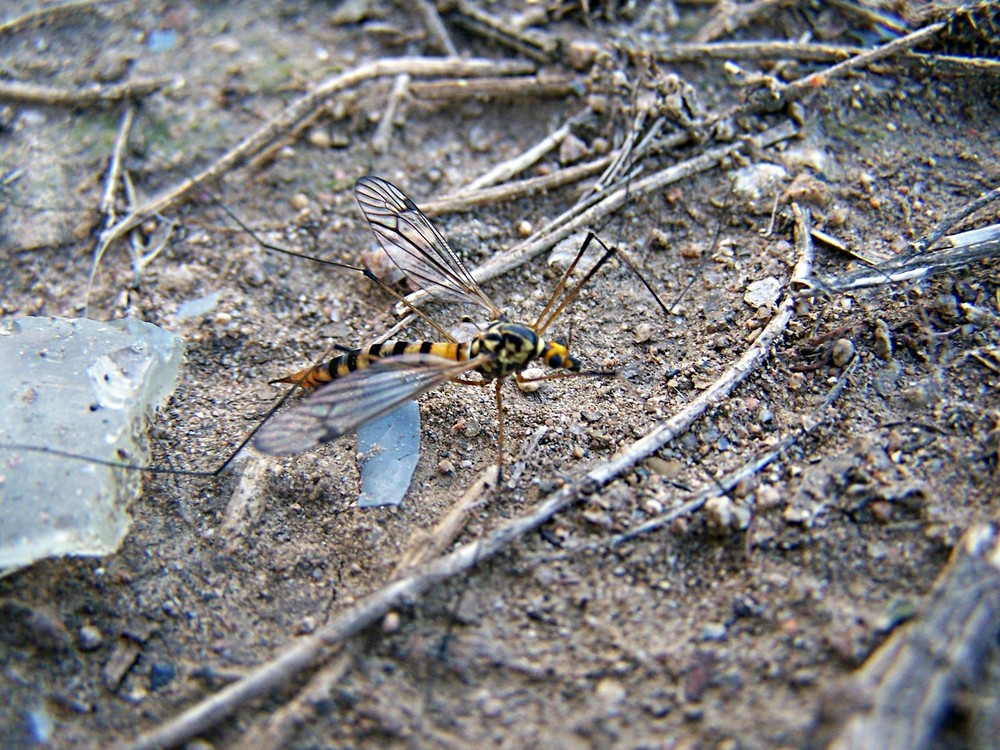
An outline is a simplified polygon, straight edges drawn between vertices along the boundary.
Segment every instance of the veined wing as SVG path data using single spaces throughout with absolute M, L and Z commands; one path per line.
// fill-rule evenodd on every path
M 287 455 L 302 452 L 351 432 L 397 408 L 404 402 L 445 383 L 483 363 L 487 355 L 460 362 L 426 354 L 408 354 L 384 358 L 322 387 L 302 401 L 277 414 L 261 428 L 254 440 L 254 448 L 267 455 Z
M 386 253 L 409 279 L 436 298 L 449 301 L 474 302 L 485 308 L 493 319 L 498 319 L 501 314 L 499 309 L 483 292 L 461 260 L 441 234 L 410 198 L 389 182 L 375 176 L 366 176 L 359 179 L 355 187 L 356 197 L 373 233 Z

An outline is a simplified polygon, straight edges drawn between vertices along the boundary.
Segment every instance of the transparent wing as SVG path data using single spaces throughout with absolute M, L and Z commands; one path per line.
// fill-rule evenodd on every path
M 356 197 L 373 233 L 386 253 L 411 281 L 438 299 L 449 301 L 473 302 L 485 308 L 493 319 L 500 318 L 500 311 L 481 289 L 465 266 L 443 236 L 405 193 L 379 177 L 367 176 L 358 180 L 355 187 Z
M 269 455 L 286 455 L 302 452 L 351 432 L 393 410 L 404 402 L 445 383 L 481 364 L 485 356 L 462 362 L 425 354 L 408 354 L 381 359 L 370 366 L 328 383 L 302 401 L 277 414 L 260 429 L 254 440 L 254 448 Z

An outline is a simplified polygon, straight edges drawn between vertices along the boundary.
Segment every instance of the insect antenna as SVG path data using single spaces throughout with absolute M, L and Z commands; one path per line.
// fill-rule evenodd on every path
M 593 232 L 588 232 L 586 239 L 558 285 L 549 302 L 536 321 L 534 327 L 539 334 L 547 330 L 610 258 L 615 255 L 621 257 L 629 268 L 642 280 L 643 284 L 663 311 L 667 313 L 668 309 L 628 256 L 615 246 L 609 247 Z M 592 241 L 596 241 L 605 252 L 594 266 L 590 268 L 581 280 L 568 290 L 559 305 L 552 309 L 559 294 L 565 289 L 569 275 L 573 271 Z
M 320 258 L 269 243 L 261 237 L 222 202 L 217 202 L 218 206 L 244 231 L 250 235 L 259 245 L 267 250 L 296 258 L 362 273 L 367 278 L 385 291 L 402 304 L 412 313 L 419 317 L 447 340 L 451 342 L 456 341 L 444 328 L 421 310 L 415 306 L 403 295 L 382 280 L 368 268 L 331 260 Z

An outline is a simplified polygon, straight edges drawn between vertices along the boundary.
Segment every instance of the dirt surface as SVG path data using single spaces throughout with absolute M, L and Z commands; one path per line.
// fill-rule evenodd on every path
M 964 528 L 997 518 L 1000 387 L 997 262 L 987 260 L 927 279 L 800 299 L 786 332 L 747 381 L 668 446 L 492 559 L 412 600 L 357 639 L 351 664 L 282 747 L 793 747 L 805 744 L 824 690 L 859 666 L 930 587 Z M 369 171 L 399 185 L 420 205 L 447 194 L 531 146 L 583 111 L 573 138 L 520 176 L 549 174 L 618 146 L 653 100 L 667 113 L 662 136 L 697 134 L 644 156 L 636 179 L 790 119 L 784 106 L 699 126 L 760 90 L 756 74 L 792 81 L 833 63 L 741 60 L 742 77 L 725 58 L 653 63 L 653 50 L 695 37 L 717 16 L 702 3 L 615 14 L 612 5 L 564 3 L 544 17 L 543 3 L 486 5 L 512 26 L 534 12 L 539 32 L 563 41 L 545 75 L 573 79 L 570 93 L 475 100 L 408 98 L 383 152 L 371 146 L 394 82 L 388 77 L 349 87 L 267 159 L 231 171 L 107 250 L 90 294 L 88 313 L 99 320 L 133 316 L 170 328 L 187 341 L 183 383 L 155 424 L 154 463 L 204 469 L 218 466 L 281 392 L 265 382 L 310 363 L 330 345 L 369 342 L 396 322 L 392 300 L 359 274 L 269 253 L 218 209 L 217 199 L 269 241 L 351 263 L 374 246 L 350 190 Z M 599 231 L 630 253 L 660 295 L 677 306 L 663 316 L 626 265 L 614 261 L 551 328 L 590 367 L 622 375 L 550 382 L 530 394 L 508 385 L 504 404 L 513 471 L 467 524 L 459 542 L 479 538 L 646 434 L 701 393 L 750 346 L 772 313 L 744 301 L 750 284 L 772 277 L 784 286 L 795 260 L 790 198 L 812 211 L 814 225 L 865 258 L 890 259 L 1000 179 L 998 75 L 894 57 L 819 87 L 794 105 L 800 136 L 758 151 L 750 148 L 684 180 L 629 200 Z M 103 559 L 47 560 L 1 580 L 0 745 L 90 748 L 133 739 L 258 666 L 386 584 L 414 532 L 432 526 L 497 455 L 493 390 L 448 386 L 422 398 L 422 458 L 402 507 L 359 510 L 354 441 L 346 438 L 297 457 L 254 463 L 256 514 L 225 521 L 236 481 L 151 477 L 134 509 L 135 526 L 119 553 Z M 320 82 L 372 60 L 438 52 L 416 17 L 375 2 L 342 4 L 102 4 L 0 32 L 7 78 L 66 89 L 159 77 L 184 79 L 137 104 L 123 164 L 139 203 L 198 172 Z M 5 190 L 1 314 L 82 315 L 96 234 L 107 224 L 98 209 L 124 106 L 49 106 L 8 99 L 2 110 L 3 171 L 24 170 Z M 433 219 L 472 268 L 570 208 L 580 193 L 576 184 L 530 198 L 503 201 Z M 722 40 L 809 39 L 826 45 L 875 46 L 901 34 L 825 4 L 794 9 L 777 6 L 722 35 Z M 560 276 L 548 251 L 483 286 L 513 320 L 534 320 Z M 204 746 L 231 746 L 300 690 L 308 672 L 199 735 Z M 814 422 L 854 350 L 853 370 L 822 424 L 726 496 L 715 482 Z M 445 16 L 446 27 L 462 56 L 527 60 Z M 714 497 L 666 527 L 612 547 L 611 538 L 682 504 L 704 488 Z M 923 48 L 951 54 L 984 54 L 990 25 L 983 40 L 958 25 Z M 860 261 L 826 244 L 816 244 L 817 278 L 842 277 Z M 129 247 L 161 242 L 167 220 L 177 222 L 158 257 L 136 274 Z M 182 320 L 179 305 L 217 292 L 218 304 L 205 315 Z M 756 199 L 729 186 L 741 175 L 765 178 L 778 174 Z M 952 230 L 987 226 L 999 218 L 993 203 Z M 430 305 L 431 314 L 450 325 L 467 309 Z M 417 324 L 405 337 L 433 335 Z

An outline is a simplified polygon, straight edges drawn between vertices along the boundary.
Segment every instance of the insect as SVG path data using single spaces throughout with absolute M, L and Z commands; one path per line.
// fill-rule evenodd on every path
M 498 413 L 498 463 L 503 463 L 504 419 L 501 385 L 511 375 L 521 382 L 585 375 L 615 375 L 611 372 L 586 371 L 564 343 L 544 338 L 547 330 L 595 273 L 618 251 L 608 247 L 590 232 L 538 317 L 530 324 L 509 321 L 497 305 L 485 294 L 451 246 L 408 196 L 384 179 L 367 175 L 356 183 L 355 194 L 369 226 L 385 253 L 412 282 L 439 300 L 471 302 L 480 306 L 490 316 L 488 325 L 467 341 L 458 341 L 417 309 L 413 309 L 440 333 L 446 341 L 389 341 L 358 349 L 346 349 L 328 361 L 275 381 L 319 388 L 314 393 L 263 424 L 254 439 L 254 447 L 264 454 L 283 455 L 301 452 L 340 437 L 388 413 L 407 401 L 448 382 L 485 386 L 493 383 Z M 567 290 L 568 280 L 593 240 L 603 248 L 603 254 L 578 283 Z M 529 379 L 521 373 L 538 360 L 556 372 Z

